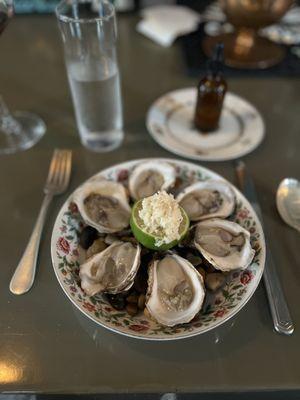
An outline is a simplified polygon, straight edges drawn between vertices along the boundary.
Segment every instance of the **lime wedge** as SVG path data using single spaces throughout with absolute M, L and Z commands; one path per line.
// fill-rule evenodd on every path
M 189 227 L 190 222 L 188 217 L 186 213 L 182 207 L 179 207 L 183 217 L 183 219 L 180 225 L 179 231 L 180 235 L 180 239 L 172 241 L 172 242 L 158 246 L 155 244 L 158 239 L 162 239 L 158 236 L 154 236 L 146 231 L 143 227 L 143 223 L 139 216 L 139 212 L 142 206 L 142 200 L 138 200 L 133 206 L 131 215 L 130 224 L 133 233 L 138 242 L 139 242 L 145 247 L 152 250 L 160 251 L 164 251 L 169 249 L 177 245 L 180 240 L 186 235 Z

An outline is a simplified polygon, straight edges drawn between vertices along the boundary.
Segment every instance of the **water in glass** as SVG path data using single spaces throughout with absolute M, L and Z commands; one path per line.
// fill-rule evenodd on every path
M 119 144 L 123 137 L 122 126 L 122 110 L 120 89 L 119 74 L 117 66 L 115 62 L 105 59 L 101 64 L 97 63 L 83 64 L 79 62 L 70 63 L 68 67 L 68 75 L 75 111 L 77 123 L 82 142 L 89 148 L 96 150 L 109 150 L 115 147 Z
M 116 23 L 114 9 L 112 3 L 106 0 L 62 0 L 56 10 L 64 45 L 66 66 L 74 107 L 78 130 L 83 144 L 88 148 L 95 151 L 108 151 L 114 149 L 121 143 L 123 136 L 122 102 L 121 97 L 119 73 L 116 52 Z

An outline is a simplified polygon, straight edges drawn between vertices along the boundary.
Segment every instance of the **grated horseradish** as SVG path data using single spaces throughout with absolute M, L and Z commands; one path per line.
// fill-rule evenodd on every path
M 153 195 L 142 200 L 142 206 L 139 212 L 139 216 L 143 223 L 143 227 L 146 232 L 156 237 L 155 244 L 156 246 L 160 246 L 163 244 L 167 244 L 175 240 L 180 240 L 180 227 L 183 217 L 179 206 L 173 195 L 169 194 L 164 190 Z

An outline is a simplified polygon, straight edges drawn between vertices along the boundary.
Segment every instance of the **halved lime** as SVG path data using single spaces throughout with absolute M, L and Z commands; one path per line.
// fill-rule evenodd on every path
M 139 212 L 142 206 L 142 200 L 138 200 L 133 206 L 131 215 L 130 224 L 133 233 L 138 242 L 139 242 L 145 247 L 152 250 L 160 251 L 164 251 L 169 249 L 177 245 L 180 240 L 184 238 L 187 233 L 189 226 L 190 222 L 188 217 L 186 213 L 182 207 L 179 207 L 183 217 L 183 219 L 180 225 L 179 231 L 180 235 L 180 239 L 171 242 L 167 244 L 163 244 L 158 247 L 155 243 L 161 237 L 157 236 L 154 236 L 146 231 L 143 227 L 143 222 L 139 216 Z

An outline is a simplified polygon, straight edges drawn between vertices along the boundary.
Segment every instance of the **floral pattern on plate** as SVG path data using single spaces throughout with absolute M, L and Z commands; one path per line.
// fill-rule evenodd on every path
M 77 307 L 84 314 L 100 325 L 119 333 L 143 339 L 154 340 L 166 340 L 183 338 L 200 334 L 216 327 L 225 322 L 239 311 L 252 296 L 260 281 L 263 271 L 265 259 L 265 243 L 261 226 L 251 206 L 241 193 L 234 188 L 237 199 L 237 206 L 232 219 L 240 224 L 250 232 L 252 246 L 256 251 L 253 261 L 245 271 L 234 271 L 228 277 L 225 285 L 222 290 L 214 294 L 208 293 L 202 310 L 190 323 L 171 327 L 164 327 L 152 320 L 148 319 L 142 314 L 132 317 L 124 311 L 117 311 L 100 295 L 90 297 L 85 294 L 80 286 L 79 269 L 80 261 L 80 251 L 78 243 L 78 236 L 84 224 L 76 205 L 72 201 L 72 195 L 64 204 L 56 220 L 52 235 L 51 250 L 53 265 L 58 281 L 69 298 Z M 172 163 L 176 168 L 178 178 L 188 183 L 211 178 L 224 179 L 209 170 L 191 163 L 170 159 L 157 159 L 156 161 L 164 161 Z M 126 185 L 128 176 L 135 165 L 145 160 L 137 160 L 124 163 L 107 169 L 98 174 L 108 179 L 118 181 Z

